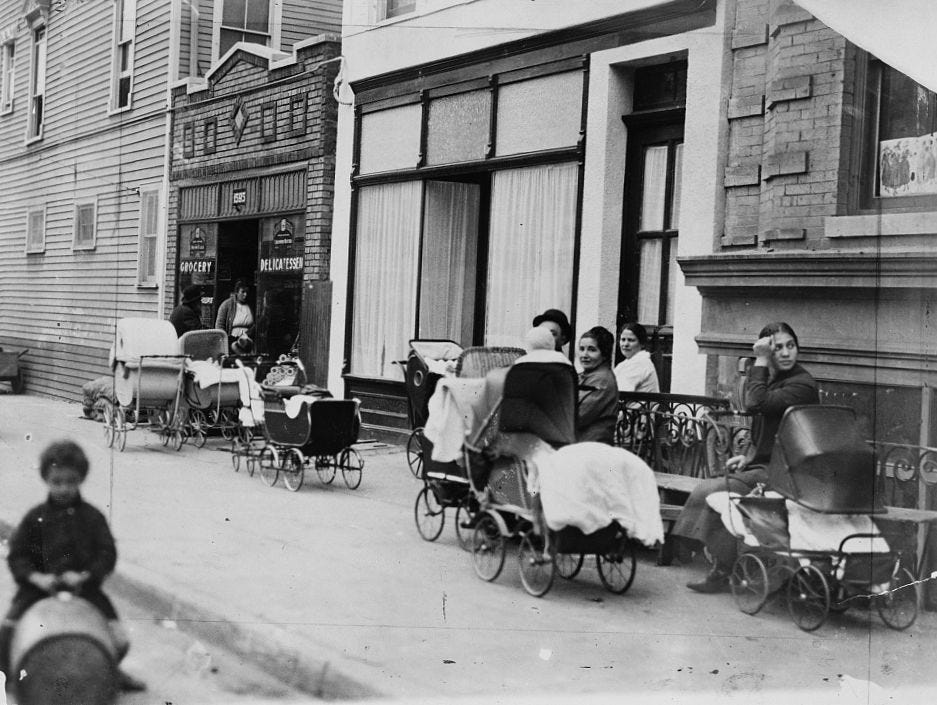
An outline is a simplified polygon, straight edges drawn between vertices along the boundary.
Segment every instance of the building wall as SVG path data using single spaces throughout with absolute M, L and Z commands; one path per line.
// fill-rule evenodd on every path
M 12 0 L 0 4 L 0 30 L 11 28 L 17 38 L 14 112 L 0 117 L 0 166 L 4 196 L 0 204 L 0 296 L 3 300 L 1 344 L 30 348 L 23 360 L 28 390 L 75 398 L 82 383 L 107 371 L 106 362 L 116 317 L 156 315 L 156 289 L 136 287 L 140 187 L 159 187 L 162 176 L 162 147 L 165 130 L 164 100 L 167 36 L 151 29 L 168 24 L 169 6 L 156 0 L 140 2 L 136 42 L 132 109 L 109 115 L 113 3 L 66 3 L 46 16 L 47 62 L 43 138 L 26 144 L 31 31 L 23 16 L 24 2 Z M 95 249 L 87 251 L 72 251 L 75 203 L 97 200 Z M 46 207 L 45 252 L 25 255 L 25 231 L 27 207 Z

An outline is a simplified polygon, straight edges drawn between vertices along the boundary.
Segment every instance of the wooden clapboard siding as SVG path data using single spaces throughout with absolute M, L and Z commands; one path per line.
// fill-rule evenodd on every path
M 315 0 L 317 1 L 284 3 L 281 18 L 282 24 L 280 48 L 284 51 L 291 51 L 294 44 L 317 34 L 330 33 L 341 34 L 342 4 L 341 0 Z
M 204 76 L 213 63 L 213 59 L 218 59 L 212 55 L 213 48 L 212 44 L 213 34 L 214 4 L 215 0 L 197 0 L 200 15 L 198 26 L 198 76 Z
M 166 133 L 165 101 L 169 50 L 169 2 L 143 0 L 138 5 L 132 109 L 110 114 L 114 5 L 110 2 L 70 4 L 65 11 L 51 13 L 47 20 L 47 52 L 46 107 L 42 139 L 25 146 L 31 41 L 30 28 L 22 26 L 17 36 L 16 101 L 13 115 L 0 117 L 0 178 L 5 198 L 0 199 L 0 296 L 5 303 L 0 313 L 0 345 L 28 347 L 30 351 L 22 360 L 29 391 L 76 399 L 82 383 L 107 372 L 107 357 L 117 318 L 128 316 L 156 317 L 157 289 L 137 287 L 137 270 L 140 188 L 158 188 L 163 177 Z M 72 250 L 75 203 L 96 201 L 96 243 L 93 251 Z M 28 207 L 46 207 L 46 238 L 44 254 L 25 255 L 25 222 Z M 23 7 L 20 0 L 0 0 L 0 18 L 16 18 Z

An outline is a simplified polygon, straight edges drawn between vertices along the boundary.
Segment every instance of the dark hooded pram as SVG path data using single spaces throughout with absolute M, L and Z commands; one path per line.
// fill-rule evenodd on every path
M 407 445 L 407 460 L 412 474 L 418 478 L 422 478 L 423 450 L 423 428 L 428 417 L 428 403 L 442 374 L 429 368 L 436 363 L 451 366 L 454 372 L 455 364 L 463 349 L 457 342 L 443 339 L 409 340 L 410 350 L 406 360 L 400 363 L 403 370 L 408 403 L 408 413 L 410 426 L 412 430 Z
M 844 611 L 858 600 L 871 600 L 886 625 L 897 630 L 908 628 L 917 619 L 917 593 L 912 573 L 902 565 L 901 552 L 890 551 L 870 517 L 886 513 L 876 475 L 874 453 L 861 436 L 852 408 L 814 405 L 789 407 L 781 420 L 768 470 L 769 496 L 732 496 L 726 526 L 744 542 L 730 578 L 730 586 L 741 611 L 755 615 L 775 590 L 785 595 L 792 619 L 803 630 L 812 631 L 823 625 L 831 611 Z
M 343 400 L 332 398 L 328 390 L 311 385 L 299 386 L 261 385 L 266 442 L 257 458 L 248 457 L 249 470 L 253 475 L 253 464 L 259 464 L 262 482 L 272 487 L 281 474 L 288 491 L 298 491 L 303 484 L 306 464 L 313 462 L 319 479 L 326 484 L 332 483 L 337 470 L 341 469 L 343 480 L 350 489 L 357 489 L 361 482 L 364 462 L 358 451 L 351 447 L 357 441 L 361 423 L 358 399 Z M 302 372 L 302 379 L 306 376 L 300 362 L 296 362 Z
M 419 533 L 424 540 L 435 541 L 443 531 L 446 508 L 456 508 L 455 519 L 456 536 L 460 546 L 468 550 L 469 530 L 479 506 L 470 488 L 462 457 L 441 461 L 433 459 L 434 445 L 426 435 L 431 430 L 427 425 L 426 434 L 422 428 L 415 436 L 420 458 L 416 464 L 411 463 L 411 469 L 416 469 L 424 484 L 417 496 L 414 508 L 414 518 Z M 492 397 L 500 397 L 504 370 L 525 352 L 517 348 L 477 346 L 463 349 L 456 362 L 456 376 L 474 389 L 473 406 L 487 408 L 486 400 Z M 457 430 L 460 442 L 464 437 L 464 430 L 461 425 Z M 429 420 L 428 415 L 421 420 L 425 426 Z M 438 378 L 431 383 L 435 392 Z M 464 418 L 453 418 L 452 421 L 464 422 Z M 451 385 L 447 392 L 455 393 Z M 497 370 L 497 374 L 487 375 Z M 466 392 L 470 387 L 462 387 Z
M 529 456 L 527 450 L 531 438 L 555 448 L 574 443 L 577 393 L 577 376 L 572 366 L 554 363 L 519 363 L 509 369 L 504 382 L 503 396 L 480 430 L 464 448 L 471 486 L 480 506 L 480 513 L 471 540 L 474 567 L 478 576 L 487 581 L 496 580 L 503 567 L 508 539 L 520 537 L 519 562 L 521 580 L 526 592 L 541 597 L 551 588 L 555 573 L 569 580 L 575 577 L 582 567 L 584 554 L 594 554 L 601 583 L 611 592 L 621 595 L 632 585 L 636 564 L 633 545 L 624 529 L 615 521 L 588 535 L 572 525 L 556 531 L 547 528 L 538 499 L 528 491 Z

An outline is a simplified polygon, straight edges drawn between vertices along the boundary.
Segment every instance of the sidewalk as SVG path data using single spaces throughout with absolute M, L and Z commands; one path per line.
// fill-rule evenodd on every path
M 124 617 L 169 620 L 201 643 L 224 646 L 245 663 L 257 665 L 287 687 L 321 698 L 398 698 L 435 703 L 455 697 L 511 703 L 519 696 L 535 696 L 541 702 L 569 702 L 625 692 L 649 703 L 666 691 L 670 702 L 701 702 L 733 692 L 748 693 L 754 702 L 772 702 L 768 694 L 798 689 L 791 702 L 837 700 L 840 676 L 877 683 L 911 703 L 919 692 L 937 693 L 937 677 L 925 655 L 937 647 L 937 614 L 925 612 L 908 632 L 892 632 L 866 611 L 853 610 L 810 635 L 795 628 L 784 607 L 770 606 L 754 618 L 739 612 L 730 595 L 700 596 L 685 589 L 684 582 L 699 575 L 698 568 L 655 566 L 653 552 L 640 556 L 635 584 L 624 597 L 611 596 L 600 586 L 591 559 L 575 581 L 559 581 L 544 599 L 531 598 L 521 589 L 512 552 L 498 581 L 485 584 L 474 575 L 469 555 L 458 549 L 448 511 L 442 536 L 434 544 L 420 540 L 413 523 L 413 503 L 421 484 L 410 476 L 402 448 L 367 450 L 361 489 L 349 491 L 338 477 L 330 487 L 321 484 L 312 469 L 297 494 L 233 471 L 229 454 L 217 439 L 200 450 L 187 445 L 179 453 L 162 447 L 155 435 L 142 429 L 129 433 L 125 453 L 105 449 L 101 424 L 81 419 L 80 405 L 43 398 L 0 395 L 0 520 L 12 523 L 46 494 L 35 467 L 39 451 L 53 438 L 77 438 L 91 458 L 92 471 L 82 493 L 108 516 L 118 543 L 118 567 L 107 588 L 134 607 Z

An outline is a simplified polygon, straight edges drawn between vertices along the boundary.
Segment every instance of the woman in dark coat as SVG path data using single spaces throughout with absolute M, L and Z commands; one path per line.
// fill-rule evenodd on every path
M 699 592 L 709 593 L 725 591 L 736 555 L 736 540 L 723 526 L 721 518 L 705 501 L 710 493 L 727 490 L 747 495 L 757 484 L 768 482 L 766 464 L 770 458 L 780 420 L 787 408 L 794 405 L 819 403 L 816 381 L 797 361 L 799 346 L 796 334 L 787 323 L 779 322 L 763 327 L 753 348 L 756 359 L 750 370 L 744 391 L 744 402 L 747 410 L 755 415 L 752 431 L 753 444 L 749 454 L 732 457 L 726 462 L 727 476 L 702 482 L 691 494 L 671 532 L 675 536 L 704 544 L 709 550 L 714 562 L 714 568 L 703 581 L 690 583 L 688 587 Z

